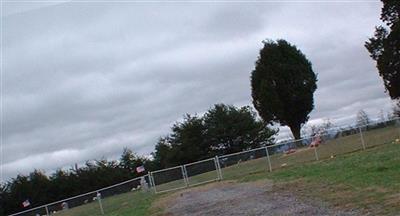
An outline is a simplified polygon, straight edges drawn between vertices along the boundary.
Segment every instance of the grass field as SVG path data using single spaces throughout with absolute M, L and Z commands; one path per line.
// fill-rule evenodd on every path
M 260 179 L 268 178 L 280 183 L 282 188 L 296 192 L 304 196 L 320 199 L 328 202 L 335 206 L 347 208 L 361 208 L 376 215 L 393 215 L 400 212 L 400 143 L 390 143 L 385 145 L 379 146 L 362 151 L 338 156 L 336 158 L 295 166 L 269 173 L 261 173 L 245 176 L 237 180 L 240 181 L 252 181 Z
M 387 128 L 364 131 L 363 136 L 367 150 L 362 151 L 361 136 L 356 134 L 330 140 L 325 142 L 317 148 L 317 153 L 320 160 L 316 161 L 315 149 L 306 147 L 296 149 L 295 153 L 287 155 L 280 153 L 271 155 L 270 160 L 273 172 L 268 172 L 269 166 L 266 157 L 243 162 L 222 169 L 224 180 L 250 181 L 265 178 L 270 178 L 280 183 L 283 188 L 290 188 L 304 196 L 311 196 L 345 208 L 362 208 L 380 214 L 390 214 L 400 210 L 400 144 L 391 143 L 400 135 L 400 128 L 388 127 Z M 127 193 L 103 199 L 103 207 L 106 215 L 149 215 L 151 203 L 160 196 L 164 196 L 169 194 L 155 195 L 150 193 L 134 192 Z M 98 203 L 92 203 L 61 212 L 57 215 L 66 216 L 75 216 L 100 215 Z M 199 183 L 217 178 L 217 173 L 213 171 L 190 177 L 189 183 Z M 174 181 L 158 186 L 158 188 L 169 189 L 185 186 L 185 181 Z
M 126 193 L 103 199 L 102 203 L 105 215 L 110 216 L 135 216 L 148 215 L 150 206 L 154 199 L 158 196 L 148 192 L 129 192 Z M 55 215 L 66 216 L 86 216 L 101 215 L 101 213 L 98 202 L 92 202 L 92 203 L 69 209 L 63 212 L 59 212 Z

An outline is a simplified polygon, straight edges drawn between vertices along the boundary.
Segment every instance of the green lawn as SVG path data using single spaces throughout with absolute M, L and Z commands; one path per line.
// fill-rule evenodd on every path
M 321 160 L 327 159 L 341 155 L 363 150 L 360 134 L 354 134 L 352 135 L 344 136 L 337 138 L 324 141 L 316 150 L 318 159 Z M 289 154 L 279 153 L 273 154 L 273 148 L 269 148 L 270 154 L 270 161 L 273 172 L 280 169 L 310 162 L 316 161 L 316 156 L 315 149 L 307 147 L 297 148 L 295 153 Z M 260 173 L 264 173 L 269 170 L 268 160 L 265 156 L 261 158 L 239 163 L 222 169 L 223 178 L 232 180 L 240 178 L 244 176 Z M 389 143 L 400 137 L 400 128 L 391 126 L 389 127 L 366 131 L 363 132 L 366 148 L 370 148 L 375 146 Z M 210 175 L 209 179 L 214 174 L 207 173 L 200 175 L 198 177 L 206 178 L 205 176 Z
M 148 215 L 150 206 L 153 201 L 157 196 L 149 192 L 140 192 L 130 192 L 106 198 L 102 199 L 102 203 L 105 215 L 110 216 L 137 216 Z M 64 216 L 86 216 L 101 215 L 100 208 L 98 202 L 92 202 L 92 203 L 69 209 L 63 212 L 58 212 L 57 215 Z
M 280 153 L 275 154 L 271 151 L 270 161 L 273 172 L 268 172 L 269 164 L 266 157 L 242 162 L 223 168 L 222 172 L 224 180 L 249 181 L 266 178 L 273 179 L 284 187 L 296 191 L 301 195 L 321 199 L 338 206 L 352 208 L 362 208 L 380 214 L 390 214 L 396 211 L 400 212 L 400 144 L 392 144 L 394 140 L 400 137 L 400 128 L 388 127 L 387 128 L 364 131 L 363 136 L 367 150 L 362 151 L 361 136 L 357 134 L 341 137 L 326 141 L 316 149 L 319 160 L 317 162 L 314 148 L 303 147 L 296 149 L 296 152 L 288 155 Z M 135 192 L 127 193 L 103 199 L 103 207 L 106 215 L 149 215 L 152 202 L 160 196 L 168 195 L 168 193 L 161 195 L 155 195 L 151 193 Z M 75 216 L 100 215 L 98 203 L 92 203 L 71 209 L 57 215 L 66 216 Z M 217 171 L 213 171 L 189 177 L 189 185 L 217 179 Z M 159 189 L 166 190 L 185 186 L 183 179 L 156 186 Z
M 297 192 L 301 195 L 325 200 L 333 205 L 350 208 L 361 208 L 376 215 L 391 215 L 400 212 L 400 143 L 391 143 L 362 151 L 338 156 L 334 158 L 290 167 L 269 173 L 260 173 L 242 177 L 238 181 L 250 181 L 267 178 L 280 183 L 283 188 L 289 189 Z

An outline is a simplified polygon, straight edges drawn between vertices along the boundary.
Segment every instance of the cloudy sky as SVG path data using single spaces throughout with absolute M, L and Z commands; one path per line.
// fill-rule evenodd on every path
M 315 109 L 311 114 L 312 122 L 317 122 L 324 118 L 329 118 L 337 124 L 346 124 L 354 120 L 354 114 L 360 109 L 366 110 L 372 117 L 376 117 L 381 109 L 389 112 L 391 105 L 372 61 L 363 45 L 365 40 L 372 35 L 374 27 L 380 23 L 379 19 L 381 4 L 377 2 L 297 2 L 232 3 L 226 2 L 162 3 L 124 2 L 116 3 L 80 2 L 34 3 L 13 1 L 3 3 L 3 67 L 2 73 L 3 125 L 1 162 L 2 180 L 8 179 L 19 173 L 25 174 L 36 168 L 49 172 L 59 167 L 64 167 L 101 157 L 116 159 L 126 146 L 141 154 L 148 155 L 153 149 L 157 139 L 169 132 L 169 127 L 185 113 L 202 113 L 215 103 L 225 103 L 239 106 L 251 104 L 249 77 L 263 40 L 283 38 L 298 46 L 312 62 L 314 71 L 318 74 L 318 88 L 315 94 Z

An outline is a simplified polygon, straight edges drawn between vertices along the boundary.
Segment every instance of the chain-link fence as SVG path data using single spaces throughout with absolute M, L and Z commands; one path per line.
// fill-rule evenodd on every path
M 31 209 L 26 210 L 21 212 L 9 215 L 10 216 L 18 215 L 19 216 L 31 216 L 46 215 L 50 215 L 49 211 L 47 210 L 49 209 L 44 206 L 39 206 L 41 207 L 35 207 Z
M 151 177 L 154 184 L 154 191 L 157 193 L 166 192 L 181 189 L 186 187 L 193 186 L 210 182 L 220 180 L 219 166 L 217 160 L 213 158 L 208 159 L 179 166 L 151 172 Z
M 225 178 L 230 179 L 238 177 L 256 173 L 264 171 L 268 169 L 268 161 L 266 149 L 265 147 L 250 150 L 231 154 L 218 157 L 222 175 Z
M 220 176 L 218 170 L 218 166 L 215 158 L 210 158 L 212 159 L 208 159 L 184 165 L 184 170 L 186 171 L 186 175 L 188 184 L 188 186 L 193 186 L 210 182 L 219 180 Z
M 385 144 L 391 142 L 397 138 L 399 138 L 400 133 L 400 129 L 399 120 L 392 120 L 392 121 L 373 123 L 370 124 L 366 126 L 362 127 L 363 137 L 365 144 L 366 147 L 370 147 L 378 145 Z
M 300 140 L 289 141 L 273 145 L 267 147 L 269 159 L 271 167 L 270 171 L 280 168 L 310 161 L 314 161 L 322 159 L 334 158 L 338 155 L 349 153 L 384 144 L 390 143 L 395 141 L 399 142 L 400 134 L 400 120 L 398 119 L 381 122 L 374 122 L 367 125 L 356 127 L 345 127 L 331 128 L 323 131 L 311 137 L 304 138 Z
M 271 168 L 270 171 L 275 169 L 293 165 L 310 161 L 316 160 L 318 156 L 317 155 L 316 148 L 312 147 L 309 147 L 311 139 L 301 139 L 303 140 L 290 141 L 270 146 L 267 147 L 269 158 Z
M 233 179 L 267 171 L 271 171 L 294 165 L 323 159 L 334 158 L 338 155 L 349 153 L 393 142 L 400 142 L 400 123 L 399 119 L 373 123 L 358 127 L 345 127 L 331 128 L 300 140 L 293 140 L 282 142 L 272 145 L 208 159 L 184 165 L 151 172 L 147 175 L 127 181 L 108 187 L 31 209 L 13 215 L 27 215 L 31 216 L 56 214 L 62 216 L 65 211 L 69 215 L 95 215 L 106 214 L 118 208 L 121 204 L 134 205 L 139 200 L 149 195 L 148 191 L 152 190 L 157 193 L 171 191 L 223 179 Z
M 334 128 L 327 131 L 322 134 L 320 144 L 317 148 L 318 157 L 322 159 L 327 158 L 334 158 L 335 156 L 360 150 L 365 148 L 365 144 L 362 137 L 360 132 L 361 132 L 360 128 L 347 127 L 345 128 Z
M 169 191 L 176 190 L 184 188 L 188 186 L 188 184 L 185 171 L 183 166 L 176 166 L 178 167 L 173 167 L 161 170 L 155 171 L 150 173 L 152 180 L 154 188 L 154 190 L 156 193 Z
M 99 214 L 99 216 L 102 212 L 100 205 L 101 200 L 97 198 L 99 197 L 97 192 L 91 192 L 86 194 L 60 201 L 52 203 L 46 206 L 48 210 L 50 215 L 55 214 L 60 215 L 67 214 L 71 214 L 72 212 L 91 213 Z
M 135 205 L 145 198 L 149 196 L 150 190 L 150 180 L 149 175 L 144 175 L 146 176 L 139 177 L 120 185 L 99 190 L 99 193 L 101 201 L 100 204 L 103 206 L 100 206 L 102 214 L 110 214 L 118 210 L 121 206 L 128 205 Z M 73 214 L 76 215 L 82 215 L 80 214 Z
M 119 208 L 123 203 L 135 203 L 135 200 L 142 199 L 148 196 L 150 190 L 149 186 L 150 182 L 149 174 L 141 177 L 136 178 L 94 191 L 51 203 L 15 214 L 9 215 L 12 216 L 16 215 L 27 216 L 50 215 L 68 216 L 73 215 L 101 215 L 111 213 Z

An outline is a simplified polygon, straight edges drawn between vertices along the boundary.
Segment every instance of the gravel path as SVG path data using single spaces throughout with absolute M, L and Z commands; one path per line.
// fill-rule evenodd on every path
M 184 216 L 189 215 L 193 216 L 208 215 L 228 216 L 245 215 L 253 216 L 264 215 L 337 215 L 345 216 L 350 215 L 359 215 L 354 212 L 346 212 L 332 209 L 321 203 L 309 202 L 300 201 L 294 196 L 288 192 L 277 192 L 272 189 L 272 183 L 265 182 L 240 184 L 234 183 L 218 183 L 211 186 L 206 185 L 202 187 L 196 188 L 181 192 L 170 198 L 166 207 L 165 215 L 172 216 Z

